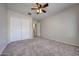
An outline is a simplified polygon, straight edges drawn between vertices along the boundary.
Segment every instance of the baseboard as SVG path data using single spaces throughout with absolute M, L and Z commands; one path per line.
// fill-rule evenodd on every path
M 7 44 L 5 44 L 1 47 L 0 52 L 0 56 L 5 48 L 6 48 Z
M 79 47 L 79 44 L 75 43 L 73 43 L 73 44 L 68 42 L 56 40 L 53 41 L 55 41 L 59 42 L 70 45 Z M 46 39 L 53 40 L 53 39 L 46 38 L 41 36 L 41 38 Z

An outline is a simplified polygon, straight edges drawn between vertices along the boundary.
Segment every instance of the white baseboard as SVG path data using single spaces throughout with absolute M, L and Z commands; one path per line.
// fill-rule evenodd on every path
M 0 56 L 5 48 L 6 48 L 7 44 L 5 44 L 1 47 L 0 48 L 1 48 L 0 51 Z
M 63 41 L 52 39 L 54 38 L 50 39 L 45 37 L 40 36 L 42 37 L 40 38 L 52 40 L 63 43 L 75 46 L 78 46 L 79 48 L 79 44 L 78 43 L 74 43 Z

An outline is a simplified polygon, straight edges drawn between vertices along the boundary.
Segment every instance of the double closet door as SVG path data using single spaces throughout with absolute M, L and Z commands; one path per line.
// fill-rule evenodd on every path
M 25 18 L 17 16 L 11 16 L 10 19 L 10 42 L 21 40 L 27 39 L 31 39 L 32 37 L 32 19 L 30 18 Z

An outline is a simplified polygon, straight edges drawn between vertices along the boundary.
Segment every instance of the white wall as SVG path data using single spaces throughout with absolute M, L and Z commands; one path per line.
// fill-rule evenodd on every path
M 78 33 L 79 35 L 79 29 L 78 31 L 79 25 L 78 27 L 79 23 L 78 25 L 79 21 L 79 5 L 77 5 L 73 7 L 63 11 L 53 16 L 46 18 L 48 19 L 41 20 L 40 24 L 41 22 L 41 37 L 42 37 L 54 40 L 66 43 L 74 45 L 78 45 L 79 47 L 79 40 L 78 35 L 79 37 Z
M 7 44 L 8 40 L 8 35 L 7 37 L 8 31 L 7 27 L 8 28 L 7 15 L 7 11 L 5 7 L 5 4 L 0 4 L 0 55 L 1 53 Z

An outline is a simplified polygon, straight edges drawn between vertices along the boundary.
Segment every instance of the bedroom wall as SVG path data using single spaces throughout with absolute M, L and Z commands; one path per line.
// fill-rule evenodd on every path
M 0 4 L 0 55 L 1 53 L 7 44 L 8 40 L 8 35 L 7 37 L 8 32 L 8 28 L 7 30 L 8 26 L 7 17 L 7 12 L 5 4 Z
M 79 25 L 78 27 L 79 23 L 79 5 L 77 5 L 71 8 L 63 10 L 65 11 L 59 12 L 59 13 L 45 19 L 40 21 L 41 25 L 41 37 L 44 37 L 45 38 L 54 40 L 62 42 L 69 44 L 70 44 L 74 45 L 79 46 Z

